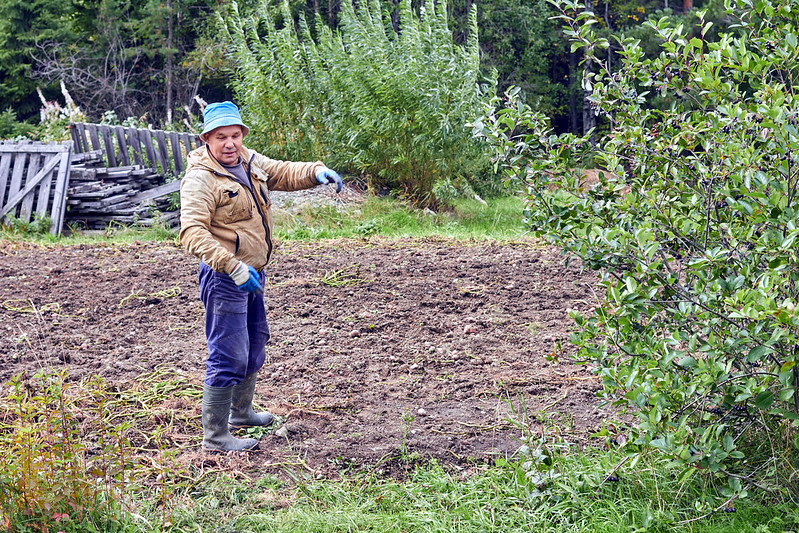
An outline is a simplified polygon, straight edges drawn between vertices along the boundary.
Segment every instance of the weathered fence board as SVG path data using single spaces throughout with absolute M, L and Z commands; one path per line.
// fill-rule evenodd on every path
M 50 232 L 57 235 L 61 233 L 65 212 L 66 197 L 65 195 L 72 156 L 73 143 L 49 144 L 23 142 L 14 144 L 0 143 L 0 220 L 10 215 L 29 223 L 34 214 L 51 217 Z
M 70 126 L 76 154 L 101 149 L 109 167 L 124 166 L 134 164 L 148 167 L 163 175 L 171 174 L 178 177 L 185 169 L 184 160 L 188 152 L 202 145 L 202 142 L 197 135 L 139 128 L 82 123 L 75 123 Z
M 127 146 L 125 135 L 125 131 L 124 127 L 120 126 L 115 126 L 114 129 L 118 145 L 118 146 L 123 147 Z M 126 165 L 130 165 L 130 161 L 129 154 L 127 149 L 119 149 L 119 155 L 121 160 L 121 164 Z

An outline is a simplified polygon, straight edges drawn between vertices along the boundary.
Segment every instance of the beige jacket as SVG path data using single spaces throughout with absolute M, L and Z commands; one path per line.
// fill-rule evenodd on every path
M 241 155 L 245 171 L 251 178 L 253 193 L 237 182 L 210 154 L 205 145 L 192 151 L 187 157 L 188 165 L 180 187 L 181 213 L 180 241 L 186 250 L 218 272 L 231 273 L 240 260 L 259 270 L 269 262 L 272 249 L 272 216 L 268 190 L 290 191 L 306 189 L 319 185 L 315 175 L 317 169 L 325 165 L 320 162 L 290 162 L 271 159 L 242 147 Z

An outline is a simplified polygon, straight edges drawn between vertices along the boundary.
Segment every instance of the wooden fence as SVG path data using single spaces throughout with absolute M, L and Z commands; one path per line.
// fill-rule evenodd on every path
M 35 214 L 41 217 L 49 216 L 51 220 L 50 232 L 59 236 L 64 221 L 66 200 L 66 192 L 71 164 L 73 143 L 46 144 L 23 141 L 19 143 L 0 143 L 0 221 L 9 215 L 29 223 Z
M 194 134 L 145 129 L 131 127 L 103 125 L 84 123 L 74 123 L 69 125 L 76 153 L 80 153 L 101 150 L 108 167 L 137 165 L 151 169 L 165 176 L 169 174 L 178 178 L 185 169 L 185 155 L 203 143 L 198 136 Z

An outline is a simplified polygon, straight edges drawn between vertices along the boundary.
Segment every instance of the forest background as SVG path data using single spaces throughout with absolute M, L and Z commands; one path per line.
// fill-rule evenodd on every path
M 231 85 L 236 66 L 225 54 L 227 44 L 217 15 L 229 13 L 231 2 L 216 0 L 149 0 L 143 3 L 126 0 L 1 0 L 0 11 L 0 137 L 32 136 L 39 121 L 43 100 L 63 102 L 61 81 L 90 122 L 136 119 L 139 123 L 184 130 L 195 127 L 201 112 L 195 96 L 210 101 L 234 98 Z M 581 84 L 583 70 L 582 51 L 572 50 L 554 8 L 545 0 L 484 0 L 476 4 L 481 66 L 487 72 L 496 71 L 498 95 L 511 86 L 520 87 L 527 103 L 550 117 L 557 132 L 580 132 L 594 125 Z M 721 7 L 704 0 L 695 2 L 611 0 L 586 6 L 596 11 L 607 33 L 621 33 L 641 39 L 649 50 L 657 49 L 658 35 L 642 24 L 649 18 L 691 18 L 693 9 L 710 9 L 706 18 L 717 22 L 716 28 L 723 28 Z M 295 20 L 299 14 L 335 29 L 340 22 L 341 0 L 292 0 L 288 3 Z M 456 44 L 465 43 L 469 33 L 468 17 L 473 0 L 454 0 L 447 3 L 448 21 Z M 243 0 L 237 5 L 242 18 L 267 9 L 272 2 Z

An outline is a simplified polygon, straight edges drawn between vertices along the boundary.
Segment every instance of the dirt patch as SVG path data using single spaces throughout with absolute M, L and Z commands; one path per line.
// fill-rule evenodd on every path
M 557 251 L 531 242 L 509 244 L 416 240 L 375 240 L 280 244 L 269 268 L 266 294 L 272 337 L 257 388 L 257 403 L 284 418 L 285 435 L 264 435 L 259 452 L 241 460 L 198 453 L 201 435 L 199 397 L 205 362 L 204 313 L 197 296 L 198 262 L 173 244 L 135 243 L 131 245 L 44 248 L 0 241 L 0 383 L 25 370 L 30 375 L 39 368 L 66 368 L 74 381 L 96 375 L 120 388 L 131 387 L 153 372 L 182 376 L 197 393 L 197 401 L 172 401 L 168 409 L 182 412 L 188 422 L 172 437 L 183 446 L 179 460 L 199 468 L 236 460 L 234 467 L 252 471 L 273 471 L 289 465 L 327 476 L 352 468 L 377 467 L 391 475 L 405 469 L 412 457 L 463 466 L 518 449 L 518 429 L 508 422 L 524 400 L 528 413 L 544 408 L 573 420 L 574 435 L 588 435 L 608 413 L 597 406 L 598 379 L 584 367 L 569 363 L 567 308 L 589 308 L 593 303 L 592 276 L 580 274 L 576 266 L 566 266 Z M 147 421 L 138 430 L 149 431 Z M 560 354 L 559 362 L 546 360 Z

